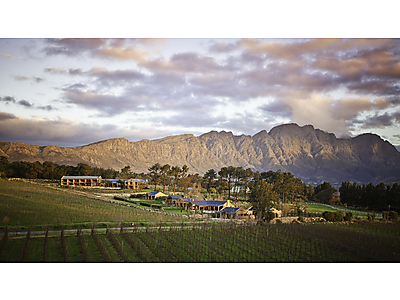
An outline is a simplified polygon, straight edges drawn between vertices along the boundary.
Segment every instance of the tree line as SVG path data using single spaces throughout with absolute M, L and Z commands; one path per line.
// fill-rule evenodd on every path
M 202 177 L 198 174 L 189 174 L 189 168 L 186 164 L 181 167 L 157 163 L 148 168 L 148 173 L 136 173 L 132 171 L 130 166 L 126 166 L 119 171 L 109 168 L 92 167 L 84 163 L 80 163 L 76 166 L 61 165 L 48 161 L 41 163 L 39 161 L 33 162 L 19 161 L 9 162 L 7 157 L 0 156 L 0 177 L 17 178 L 60 180 L 63 175 L 82 176 L 101 176 L 105 179 L 134 178 L 148 179 L 154 190 L 162 187 L 163 192 L 167 189 L 174 192 L 179 191 L 187 192 L 190 187 L 191 196 L 203 197 L 207 193 L 209 198 L 243 200 L 248 201 L 252 191 L 264 190 L 263 195 L 272 202 L 287 203 L 299 203 L 303 201 L 311 201 L 330 204 L 336 191 L 328 181 L 316 186 L 306 184 L 289 172 L 275 171 L 261 172 L 255 172 L 249 168 L 228 166 L 218 170 L 210 169 Z M 340 202 L 347 205 L 379 210 L 400 210 L 400 186 L 396 183 L 389 185 L 382 183 L 375 185 L 371 183 L 367 185 L 347 182 L 343 182 L 339 189 L 340 195 Z
M 107 169 L 95 167 L 92 167 L 84 163 L 80 163 L 76 166 L 64 165 L 59 165 L 49 161 L 41 163 L 39 161 L 33 162 L 19 161 L 9 162 L 7 157 L 1 155 L 0 160 L 0 177 L 15 178 L 40 179 L 60 180 L 62 176 L 66 175 L 77 176 L 101 176 L 104 178 L 108 178 L 112 179 L 121 177 L 121 173 L 112 169 Z
M 371 183 L 367 184 L 368 185 L 347 182 L 343 182 L 339 189 L 340 193 L 340 199 L 342 204 L 361 207 L 375 210 L 379 210 L 383 211 L 388 210 L 393 210 L 400 211 L 400 186 L 397 182 L 391 185 L 388 185 L 382 182 L 375 185 Z

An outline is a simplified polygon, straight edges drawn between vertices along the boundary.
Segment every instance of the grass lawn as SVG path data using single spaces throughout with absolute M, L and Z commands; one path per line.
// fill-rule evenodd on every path
M 321 213 L 325 211 L 336 211 L 339 209 L 334 209 L 323 205 L 315 204 L 307 204 L 307 211 L 310 212 L 319 212 Z
M 307 211 L 310 212 L 314 212 L 321 213 L 325 211 L 332 211 L 332 212 L 336 211 L 340 211 L 344 214 L 346 213 L 345 208 L 346 207 L 338 207 L 337 209 L 323 205 L 319 204 L 307 204 Z M 351 208 L 346 208 L 353 213 L 353 216 L 363 217 L 366 218 L 368 213 L 372 213 L 372 211 L 368 211 Z M 376 212 L 377 215 L 376 218 L 381 218 L 380 212 Z
M 119 205 L 71 193 L 67 190 L 56 189 L 46 186 L 19 181 L 0 179 L 0 228 L 17 226 L 50 225 L 102 222 L 151 221 L 160 218 L 159 214 L 155 215 L 154 213 L 137 209 L 123 205 Z M 176 217 L 164 215 L 162 217 L 164 221 L 175 221 Z

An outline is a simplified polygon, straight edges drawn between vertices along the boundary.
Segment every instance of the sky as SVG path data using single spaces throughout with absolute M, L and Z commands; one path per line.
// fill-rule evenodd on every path
M 161 138 L 172 135 L 187 134 L 201 135 L 210 131 L 230 131 L 236 135 L 252 135 L 285 123 L 310 124 L 319 129 L 333 133 L 339 138 L 348 138 L 364 133 L 375 133 L 394 145 L 400 145 L 400 39 L 372 38 L 293 38 L 268 33 L 266 38 L 251 37 L 239 38 L 234 36 L 244 36 L 242 32 L 214 36 L 207 31 L 210 38 L 187 34 L 157 38 L 153 33 L 147 38 L 139 34 L 134 38 L 104 38 L 107 34 L 97 33 L 94 38 L 83 38 L 74 31 L 66 38 L 58 38 L 54 31 L 47 35 L 46 30 L 43 35 L 31 37 L 19 33 L 0 38 L 0 142 L 21 142 L 38 145 L 78 146 L 112 138 L 124 137 L 130 141 Z

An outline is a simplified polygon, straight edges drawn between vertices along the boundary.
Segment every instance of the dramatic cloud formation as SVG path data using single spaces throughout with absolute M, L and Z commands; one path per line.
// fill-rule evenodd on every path
M 43 145 L 52 144 L 56 144 L 62 146 L 71 146 L 69 141 L 74 140 L 76 145 L 82 145 L 87 144 L 87 141 L 93 139 L 98 141 L 106 139 L 110 136 L 119 137 L 126 135 L 134 138 L 132 131 L 117 127 L 116 125 L 110 124 L 99 125 L 73 121 L 74 120 L 51 120 L 40 118 L 25 119 L 8 113 L 0 112 L 0 136 L 4 139 L 14 142 L 23 141 L 27 143 Z
M 48 113 L 53 120 L 62 119 L 85 118 L 97 123 L 100 129 L 104 124 L 114 124 L 119 127 L 123 121 L 125 127 L 143 131 L 151 129 L 154 135 L 203 132 L 214 130 L 232 131 L 236 134 L 251 134 L 287 122 L 295 122 L 301 125 L 311 124 L 320 129 L 334 133 L 339 136 L 349 136 L 374 131 L 395 142 L 399 141 L 395 135 L 399 131 L 400 89 L 400 41 L 396 39 L 265 39 L 191 40 L 173 39 L 169 40 L 143 39 L 46 39 L 36 43 L 31 52 L 51 62 L 35 72 L 22 75 L 17 71 L 6 75 L 14 80 L 14 84 L 28 82 L 36 89 L 37 100 L 32 103 L 30 95 L 9 89 L 0 99 L 0 109 L 18 115 L 17 107 L 27 108 L 36 115 L 23 114 L 24 118 L 34 121 L 41 111 Z

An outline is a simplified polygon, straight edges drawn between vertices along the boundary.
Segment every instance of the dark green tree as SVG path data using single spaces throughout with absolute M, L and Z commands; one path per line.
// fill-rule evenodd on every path
M 152 166 L 148 168 L 148 170 L 150 173 L 151 179 L 154 185 L 154 190 L 157 190 L 157 185 L 160 181 L 161 177 L 161 165 L 158 163 L 157 163 Z
M 332 186 L 329 182 L 325 182 L 321 184 L 316 186 L 314 190 L 314 199 L 315 201 L 320 203 L 329 204 L 329 201 L 333 199 L 333 196 L 336 191 L 336 189 L 332 187 Z
M 209 194 L 210 194 L 210 189 L 214 187 L 215 187 L 215 181 L 217 178 L 217 173 L 213 170 L 215 169 L 210 169 L 204 174 L 203 179 L 203 185 Z
M 77 175 L 80 176 L 88 176 L 92 175 L 92 167 L 87 164 L 83 163 L 79 163 L 77 166 Z
M 170 184 L 171 180 L 170 175 L 171 170 L 171 166 L 168 164 L 166 164 L 162 166 L 160 172 L 160 177 L 161 183 L 163 186 L 163 192 L 165 192 L 165 190 L 166 186 Z
M 278 196 L 273 190 L 273 184 L 267 182 L 261 178 L 259 172 L 257 172 L 254 177 L 254 179 L 250 185 L 250 189 L 249 202 L 253 205 L 253 209 L 256 217 L 259 221 L 263 222 L 267 221 L 269 222 L 272 216 L 270 214 L 270 210 L 274 201 L 278 200 Z

